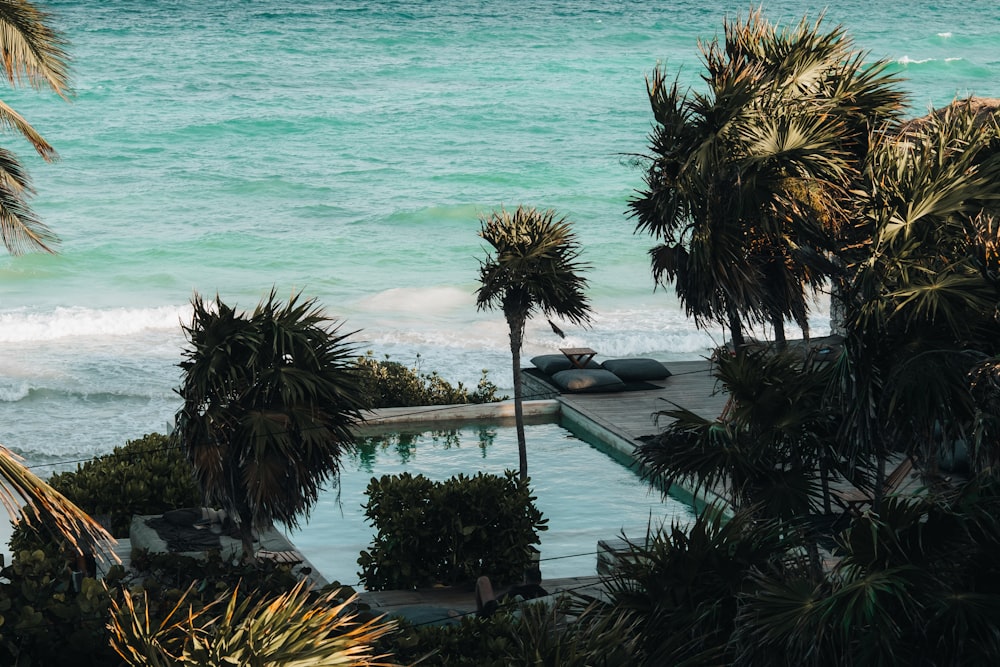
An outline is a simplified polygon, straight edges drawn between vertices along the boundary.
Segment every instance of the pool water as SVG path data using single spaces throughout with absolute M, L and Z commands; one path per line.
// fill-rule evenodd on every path
M 650 523 L 690 522 L 693 518 L 691 507 L 650 487 L 635 471 L 619 463 L 608 454 L 582 440 L 558 424 L 526 425 L 529 474 L 536 505 L 548 522 L 548 530 L 540 532 L 541 570 L 544 579 L 596 574 L 596 541 L 622 536 L 642 537 Z M 514 426 L 476 425 L 437 431 L 403 432 L 363 441 L 358 453 L 344 458 L 339 487 L 323 493 L 305 525 L 288 537 L 327 580 L 358 585 L 358 554 L 369 546 L 375 533 L 361 510 L 367 499 L 365 492 L 371 477 L 407 472 L 440 481 L 461 473 L 472 475 L 479 471 L 496 474 L 518 467 L 516 432 Z

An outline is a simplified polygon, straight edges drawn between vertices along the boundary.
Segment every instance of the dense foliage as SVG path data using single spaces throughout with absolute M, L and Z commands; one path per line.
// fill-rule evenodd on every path
M 377 534 L 373 544 L 360 555 L 361 580 L 369 590 L 405 589 L 472 581 L 485 574 L 500 584 L 520 581 L 531 564 L 535 545 L 539 543 L 538 531 L 547 530 L 546 521 L 534 505 L 528 483 L 509 471 L 504 477 L 479 473 L 472 477 L 461 475 L 437 483 L 421 475 L 404 474 L 371 479 L 367 491 L 368 500 L 363 509 Z
M 107 454 L 78 465 L 77 470 L 54 474 L 48 481 L 51 485 L 92 516 L 100 517 L 116 538 L 127 538 L 132 516 L 158 514 L 172 509 L 201 506 L 201 498 L 190 465 L 185 458 L 175 438 L 154 433 L 137 440 L 133 440 Z
M 499 395 L 497 386 L 488 379 L 486 370 L 482 371 L 481 377 L 475 390 L 469 390 L 460 382 L 453 386 L 436 372 L 422 372 L 419 367 L 419 354 L 416 365 L 410 366 L 388 359 L 377 360 L 371 351 L 356 360 L 360 394 L 370 408 L 376 408 L 487 403 L 506 400 L 506 396 Z
M 83 573 L 74 573 L 65 559 L 39 551 L 17 553 L 13 563 L 0 572 L 0 664 L 60 667 L 68 664 L 93 667 L 121 664 L 110 643 L 129 664 L 173 665 L 178 663 L 160 651 L 189 652 L 188 664 L 218 665 L 227 663 L 198 653 L 198 642 L 212 637 L 213 650 L 248 659 L 240 664 L 255 664 L 253 655 L 269 653 L 275 664 L 294 664 L 308 650 L 319 654 L 370 656 L 373 642 L 391 627 L 377 622 L 364 606 L 353 603 L 354 590 L 334 584 L 322 591 L 309 592 L 287 566 L 270 562 L 236 565 L 213 554 L 204 559 L 134 551 L 130 571 L 114 566 L 101 582 Z M 266 623 L 280 623 L 283 629 L 261 645 L 247 640 L 247 633 L 255 633 L 277 604 L 281 616 Z M 214 622 L 218 614 L 228 609 L 231 614 L 226 624 Z
M 506 667 L 510 665 L 551 665 L 561 667 L 624 667 L 636 664 L 638 637 L 632 622 L 623 616 L 600 613 L 600 605 L 572 602 L 567 599 L 549 599 L 544 602 L 521 603 L 484 619 L 468 616 L 446 625 L 415 625 L 404 623 L 398 632 L 386 638 L 379 646 L 393 654 L 396 661 L 405 665 L 417 664 L 438 667 Z
M 17 553 L 12 564 L 0 571 L 0 665 L 31 665 L 35 667 L 59 667 L 70 664 L 86 667 L 116 664 L 108 642 L 105 625 L 108 619 L 109 597 L 104 585 L 92 577 L 74 575 L 64 559 L 36 550 Z M 116 586 L 124 572 L 118 567 L 103 582 L 109 586 Z

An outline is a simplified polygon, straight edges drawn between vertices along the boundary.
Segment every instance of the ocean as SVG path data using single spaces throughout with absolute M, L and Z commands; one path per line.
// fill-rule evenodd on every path
M 195 292 L 250 309 L 271 290 L 315 297 L 352 335 L 357 347 L 473 387 L 483 369 L 509 393 L 511 382 L 506 325 L 500 313 L 476 311 L 479 216 L 501 206 L 552 208 L 572 221 L 583 245 L 595 315 L 591 328 L 566 327 L 567 340 L 558 339 L 541 316 L 528 326 L 524 357 L 568 346 L 591 346 L 604 357 L 642 355 L 666 361 L 699 358 L 725 339 L 722 330 L 699 331 L 684 316 L 671 290 L 654 289 L 646 254 L 653 240 L 634 234 L 626 203 L 643 181 L 635 157 L 644 153 L 651 122 L 644 82 L 659 62 L 697 88 L 701 71 L 697 41 L 721 34 L 723 18 L 748 9 L 740 3 L 589 0 L 544 2 L 471 0 L 352 2 L 58 0 L 42 3 L 71 44 L 75 94 L 70 104 L 47 92 L 8 88 L 2 96 L 59 150 L 61 161 L 44 164 L 21 138 L 7 133 L 2 144 L 24 160 L 38 189 L 33 208 L 62 239 L 57 255 L 0 256 L 0 442 L 20 454 L 43 476 L 172 424 L 190 299 Z M 913 116 L 966 95 L 1000 96 L 1000 6 L 993 2 L 844 0 L 825 9 L 825 25 L 843 24 L 860 48 L 892 61 L 911 97 Z M 821 14 L 822 3 L 779 1 L 764 4 L 765 16 L 785 24 Z M 814 335 L 828 330 L 826 306 L 819 302 L 811 324 Z

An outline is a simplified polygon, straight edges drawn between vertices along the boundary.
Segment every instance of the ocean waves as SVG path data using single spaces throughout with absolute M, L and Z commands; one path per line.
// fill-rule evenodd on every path
M 164 306 L 149 308 L 120 308 L 96 309 L 79 306 L 58 307 L 48 311 L 36 312 L 26 308 L 0 313 L 0 343 L 31 343 L 35 344 L 68 339 L 102 339 L 125 337 L 135 337 L 148 332 L 180 331 L 179 326 L 182 321 L 190 321 L 191 306 Z

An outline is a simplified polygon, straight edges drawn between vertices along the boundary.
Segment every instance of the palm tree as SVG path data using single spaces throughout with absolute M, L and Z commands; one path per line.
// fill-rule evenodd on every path
M 855 444 L 854 457 L 870 459 L 877 465 L 875 487 L 881 488 L 886 456 L 895 448 L 922 457 L 925 469 L 933 473 L 939 454 L 957 441 L 971 442 L 979 414 L 969 373 L 1000 353 L 1000 322 L 995 314 L 1000 292 L 996 258 L 997 202 L 1000 198 L 1000 114 L 981 115 L 979 105 L 961 100 L 906 127 L 898 137 L 879 143 L 867 158 L 864 183 L 857 190 L 857 222 L 869 240 L 847 255 L 851 289 L 846 292 L 849 365 L 845 369 L 842 398 L 845 408 L 843 441 Z M 987 461 L 994 456 L 985 452 L 972 458 Z
M 63 47 L 67 44 L 63 37 L 47 25 L 48 15 L 25 0 L 0 0 L 0 49 L 4 56 L 3 75 L 12 86 L 25 82 L 36 89 L 48 88 L 65 98 L 69 93 L 69 58 Z M 33 250 L 52 252 L 56 237 L 28 207 L 27 199 L 33 192 L 29 176 L 13 153 L 0 147 L 0 235 L 7 250 L 14 255 Z M 12 108 L 0 101 L 0 125 L 13 130 L 28 140 L 42 158 L 50 162 L 57 157 L 56 152 L 34 128 Z
M 725 44 L 714 41 L 703 47 L 709 93 L 681 93 L 678 82 L 667 85 L 665 72 L 658 68 L 647 85 L 655 123 L 645 189 L 629 205 L 637 227 L 661 241 L 650 251 L 654 279 L 661 284 L 672 282 L 688 314 L 701 326 L 717 321 L 727 325 L 734 344 L 742 344 L 744 324 L 771 323 L 777 340 L 784 340 L 784 319 L 791 318 L 805 326 L 808 309 L 807 293 L 817 291 L 836 267 L 829 258 L 846 219 L 844 200 L 866 149 L 869 132 L 900 112 L 902 95 L 894 90 L 882 60 L 867 66 L 841 28 L 821 33 L 819 21 L 780 31 L 765 21 L 758 9 L 745 20 L 725 23 Z
M 245 557 L 253 559 L 253 530 L 268 527 L 275 521 L 297 528 L 300 515 L 309 513 L 324 482 L 338 475 L 340 455 L 354 447 L 352 427 L 360 421 L 362 404 L 353 363 L 356 351 L 344 342 L 350 334 L 340 335 L 313 300 L 300 301 L 294 294 L 285 305 L 277 301 L 274 291 L 250 313 L 239 313 L 218 299 L 209 305 L 195 294 L 193 322 L 185 330 L 191 346 L 184 353 L 182 387 L 177 391 L 185 403 L 177 416 L 177 429 L 207 502 L 216 503 L 239 520 Z
M 513 214 L 501 209 L 481 218 L 480 236 L 490 244 L 487 259 L 480 262 L 480 286 L 476 293 L 479 310 L 501 308 L 508 324 L 512 362 L 516 424 L 519 452 L 519 471 L 522 479 L 527 478 L 527 459 L 523 417 L 520 357 L 526 322 L 537 309 L 546 315 L 563 318 L 575 324 L 586 324 L 590 319 L 590 306 L 584 291 L 588 282 L 579 273 L 590 267 L 577 261 L 580 249 L 569 222 L 563 217 L 557 218 L 553 210 L 541 211 L 520 206 Z
M 25 82 L 35 88 L 49 88 L 64 98 L 69 92 L 68 56 L 63 49 L 66 43 L 61 35 L 48 26 L 48 15 L 24 0 L 0 0 L 0 50 L 3 54 L 3 74 L 10 85 L 15 86 Z M 11 516 L 53 525 L 80 551 L 88 550 L 94 543 L 114 540 L 100 525 L 27 469 L 12 452 L 0 445 L 0 501 Z M 11 151 L 0 148 L 0 238 L 8 251 L 16 255 L 28 251 L 52 252 L 56 237 L 29 208 L 27 198 L 33 192 L 28 174 Z M 55 150 L 12 108 L 0 101 L 0 125 L 21 134 L 45 160 L 56 158 Z M 25 502 L 28 506 L 24 512 L 21 508 Z

